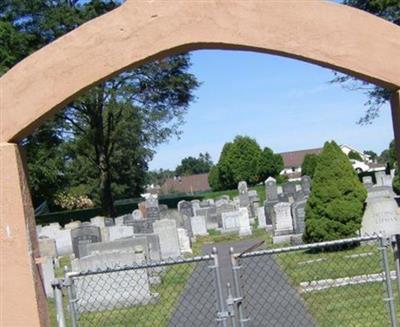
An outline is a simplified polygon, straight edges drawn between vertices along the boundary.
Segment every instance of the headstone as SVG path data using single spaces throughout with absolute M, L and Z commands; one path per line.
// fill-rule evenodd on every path
M 198 200 L 192 200 L 191 203 L 193 208 L 193 212 L 195 212 L 196 209 L 200 208 L 200 201 Z
M 286 182 L 286 183 L 282 185 L 283 193 L 284 197 L 287 197 L 289 203 L 295 202 L 294 201 L 296 190 L 296 184 L 293 182 Z
M 115 225 L 118 226 L 123 226 L 124 224 L 124 216 L 119 216 L 121 217 L 116 217 L 115 220 Z
M 194 236 L 203 236 L 208 235 L 206 221 L 206 217 L 204 216 L 194 216 L 190 218 L 192 232 Z
M 157 294 L 151 294 L 150 289 L 150 283 L 148 269 L 131 269 L 113 272 L 108 272 L 106 277 L 104 274 L 98 274 L 80 277 L 75 280 L 77 304 L 77 309 L 79 313 L 121 309 L 137 305 L 145 305 L 150 303 L 154 303 L 157 299 Z M 105 270 L 119 266 L 134 265 L 132 264 L 144 262 L 144 251 L 140 246 L 136 246 L 135 252 L 107 253 L 92 255 L 87 256 L 83 258 L 73 260 L 73 271 L 95 271 L 99 269 Z M 96 297 L 90 292 L 86 290 L 96 290 Z M 116 285 L 124 285 L 124 287 L 119 287 Z
M 132 224 L 134 233 L 137 234 L 141 234 L 146 233 L 144 234 L 153 233 L 153 224 L 154 220 L 150 219 L 142 219 L 140 220 L 134 220 Z
M 229 212 L 223 212 L 222 215 L 222 231 L 226 233 L 234 232 L 238 232 L 240 228 L 240 213 L 238 209 L 237 211 Z
M 117 226 L 112 226 L 108 227 L 109 239 L 109 241 L 112 241 L 128 237 L 132 237 L 134 235 L 134 231 L 132 226 L 125 226 L 115 225 Z
M 258 226 L 258 228 L 262 228 L 263 229 L 267 228 L 265 213 L 264 207 L 260 207 L 258 208 L 257 208 Z
M 361 234 L 364 235 L 371 235 L 375 233 L 382 233 L 388 236 L 396 234 L 400 234 L 400 210 L 394 198 L 394 194 L 391 187 L 385 186 L 376 187 L 376 186 L 368 190 L 368 196 L 366 202 L 366 207 L 362 221 Z
M 142 212 L 138 209 L 136 209 L 132 212 L 132 216 L 133 220 L 140 220 L 144 219 Z
M 53 259 L 54 258 L 45 256 L 41 258 L 41 262 L 40 264 L 41 268 L 43 285 L 45 290 L 46 297 L 49 298 L 54 298 L 54 292 L 51 283 L 55 278 L 54 267 L 53 263 Z
M 182 200 L 178 204 L 178 208 L 179 212 L 182 216 L 191 217 L 194 215 L 193 206 L 191 202 Z
M 266 200 L 269 201 L 277 201 L 278 199 L 278 194 L 276 181 L 273 177 L 269 177 L 265 182 L 266 194 Z
M 159 207 L 159 218 L 152 218 L 155 219 L 161 219 L 168 218 L 169 216 L 169 211 L 168 206 L 164 204 L 160 204 Z
M 376 186 L 387 186 L 391 187 L 392 186 L 393 178 L 390 174 L 388 175 L 387 176 L 386 171 L 377 171 L 379 172 L 375 172 L 376 184 Z
M 178 235 L 176 221 L 171 219 L 163 219 L 154 222 L 153 225 L 154 233 L 158 235 L 160 240 L 161 254 L 162 258 L 165 259 L 171 258 L 175 258 L 180 256 L 180 251 Z
M 247 207 L 250 203 L 247 184 L 245 181 L 240 181 L 238 185 L 239 201 L 240 207 Z
M 300 234 L 304 233 L 305 229 L 305 208 L 307 201 L 307 199 L 302 199 L 304 200 L 297 201 L 292 204 L 292 209 L 293 225 L 293 229 L 295 234 Z
M 145 217 L 152 220 L 159 220 L 160 218 L 160 211 L 158 205 L 158 199 L 156 202 L 153 198 L 152 200 L 148 199 L 147 201 L 146 199 L 146 213 Z
M 250 235 L 252 234 L 251 230 L 250 221 L 248 210 L 247 208 L 242 207 L 240 208 L 239 209 L 239 235 L 242 236 Z
M 76 258 L 80 258 L 87 255 L 86 244 L 92 243 L 101 242 L 101 237 L 100 228 L 96 226 L 81 226 L 71 230 L 71 234 L 73 250 Z
M 115 225 L 114 220 L 114 219 L 109 217 L 105 217 L 104 219 L 105 225 L 105 227 L 113 226 Z
M 81 223 L 80 221 L 75 221 L 65 224 L 64 229 L 68 229 L 71 230 L 76 228 L 80 228 L 78 227 L 82 224 Z
M 97 216 L 90 219 L 90 221 L 92 226 L 96 226 L 100 228 L 106 226 L 105 223 L 105 217 Z
M 311 180 L 310 176 L 304 175 L 301 179 L 301 187 L 303 192 L 307 197 L 310 194 L 311 190 Z
M 141 234 L 136 236 L 135 239 L 145 238 L 147 242 L 150 256 L 149 257 L 151 261 L 160 261 L 161 259 L 161 254 L 160 243 L 159 238 L 157 234 L 152 233 L 150 234 Z
M 138 208 L 142 213 L 143 216 L 146 217 L 146 203 L 147 202 L 143 201 L 139 203 L 138 204 Z
M 187 233 L 186 229 L 182 228 L 178 228 L 177 230 L 178 234 L 178 238 L 179 242 L 180 250 L 181 253 L 192 253 L 192 251 L 190 243 L 190 239 Z
M 272 221 L 273 225 L 273 230 L 274 236 L 277 236 L 291 234 L 293 231 L 293 227 L 291 213 L 291 207 L 290 203 L 284 202 L 280 202 L 274 206 L 274 212 Z
M 42 257 L 50 257 L 54 258 L 57 257 L 57 253 L 56 242 L 54 239 L 46 238 L 48 237 L 38 238 L 40 255 Z
M 123 216 L 123 225 L 128 226 L 132 226 L 134 221 L 134 218 L 132 214 L 127 214 Z
M 73 252 L 72 247 L 71 231 L 68 229 L 59 229 L 54 226 L 44 226 L 41 230 L 38 236 L 41 237 L 41 236 L 45 236 L 49 238 L 54 239 L 56 243 L 57 254 L 61 256 L 64 255 L 68 255 L 72 253 Z M 57 224 L 59 227 L 58 223 Z

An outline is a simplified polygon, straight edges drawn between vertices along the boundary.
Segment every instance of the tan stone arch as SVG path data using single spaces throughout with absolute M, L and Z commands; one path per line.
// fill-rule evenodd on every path
M 30 56 L 14 67 L 0 79 L 1 100 L 0 117 L 1 166 L 2 261 L 1 272 L 3 276 L 1 289 L 5 325 L 22 326 L 47 325 L 46 314 L 34 264 L 36 253 L 33 217 L 25 174 L 17 147 L 10 142 L 15 142 L 28 135 L 48 117 L 78 95 L 94 84 L 128 68 L 171 54 L 197 49 L 242 49 L 275 54 L 300 59 L 349 74 L 393 90 L 392 107 L 396 138 L 400 140 L 399 100 L 400 78 L 400 28 L 376 17 L 345 6 L 318 0 L 299 1 L 295 0 L 270 1 L 250 0 L 173 0 L 135 1 L 131 0 L 112 12 L 87 23 Z M 12 269 L 3 263 L 12 258 L 16 265 Z

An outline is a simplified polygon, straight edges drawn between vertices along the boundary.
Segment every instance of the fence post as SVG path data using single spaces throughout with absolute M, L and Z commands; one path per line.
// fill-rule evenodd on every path
M 238 273 L 241 268 L 237 263 L 237 260 L 234 254 L 234 250 L 231 246 L 230 251 L 231 264 L 232 268 L 233 280 L 235 297 L 235 301 L 237 308 L 239 319 L 240 327 L 245 327 L 245 323 L 250 319 L 245 318 L 245 316 L 242 304 L 243 304 L 243 298 L 241 294 L 241 292 Z
M 66 327 L 66 323 L 64 313 L 62 293 L 62 282 L 59 280 L 53 280 L 51 283 L 52 289 L 53 287 L 55 302 L 56 310 L 57 326 L 60 327 Z
M 222 323 L 222 327 L 227 327 L 227 322 L 228 314 L 225 309 L 223 293 L 222 286 L 218 256 L 218 252 L 216 247 L 213 247 L 212 251 L 212 255 L 214 260 L 214 266 L 212 266 L 215 272 L 215 279 L 217 298 L 218 311 L 217 316 L 217 321 Z
M 227 290 L 227 300 L 226 298 L 227 309 L 231 324 L 232 327 L 236 327 L 235 307 L 235 299 L 232 294 L 231 284 L 228 282 L 226 286 Z
M 398 327 L 397 323 L 396 308 L 394 301 L 393 291 L 392 286 L 391 279 L 390 270 L 387 252 L 387 248 L 389 244 L 388 239 L 380 235 L 379 238 L 379 244 L 382 256 L 384 277 L 385 281 L 386 281 L 387 297 L 385 300 L 388 302 L 390 314 L 391 324 L 392 327 Z
M 64 267 L 64 273 L 65 279 L 64 284 L 67 290 L 68 302 L 69 306 L 69 310 L 71 323 L 71 327 L 77 327 L 78 325 L 77 320 L 78 322 L 77 315 L 77 311 L 75 305 L 76 299 L 76 295 L 74 289 L 73 279 L 71 277 L 68 272 L 68 267 Z
M 400 304 L 400 234 L 396 234 L 398 235 L 394 235 L 393 246 L 394 256 L 396 272 L 397 285 L 397 289 L 398 301 Z

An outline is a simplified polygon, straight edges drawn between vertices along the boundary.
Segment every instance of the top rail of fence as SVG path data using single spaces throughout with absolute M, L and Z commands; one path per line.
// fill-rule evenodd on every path
M 281 253 L 297 251 L 323 248 L 331 246 L 349 244 L 359 242 L 364 242 L 376 240 L 380 238 L 380 235 L 373 235 L 369 236 L 350 238 L 339 240 L 329 241 L 316 243 L 300 245 L 293 246 L 280 248 L 266 250 L 262 250 L 244 253 L 236 253 L 233 255 L 237 258 L 241 258 L 258 256 L 265 255 L 277 254 Z
M 175 258 L 171 258 L 166 260 L 158 261 L 149 261 L 142 263 L 134 263 L 129 265 L 110 267 L 104 269 L 90 270 L 80 272 L 76 272 L 72 271 L 67 273 L 67 277 L 78 277 L 115 272 L 143 269 L 152 268 L 182 264 L 186 264 L 199 262 L 213 260 L 213 255 L 205 255 L 203 256 L 197 256 L 185 258 L 181 257 Z

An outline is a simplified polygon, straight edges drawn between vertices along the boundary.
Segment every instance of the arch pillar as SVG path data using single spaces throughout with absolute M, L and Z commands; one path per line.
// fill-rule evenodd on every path
M 396 155 L 398 167 L 400 167 L 400 90 L 399 90 L 392 92 L 391 98 L 390 105 L 391 103 L 392 120 L 394 135 L 395 143 Z
M 40 255 L 36 232 L 35 219 L 31 201 L 24 159 L 21 154 L 21 150 L 17 144 L 7 143 L 0 143 L 0 196 L 1 210 L 0 214 L 1 242 L 1 258 L 0 262 L 1 282 L 0 299 L 2 316 L 0 325 L 5 326 L 50 326 L 48 315 L 45 295 L 36 261 Z

